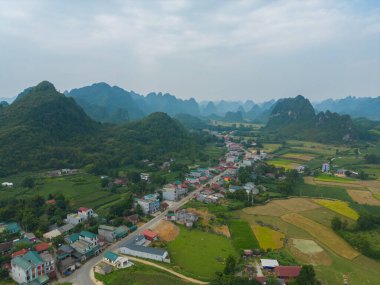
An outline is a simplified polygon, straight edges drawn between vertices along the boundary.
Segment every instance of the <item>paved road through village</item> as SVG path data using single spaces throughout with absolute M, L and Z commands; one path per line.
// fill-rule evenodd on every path
M 134 238 L 142 231 L 146 229 L 152 228 L 161 220 L 165 217 L 169 210 L 175 210 L 181 207 L 188 202 L 193 198 L 203 189 L 204 185 L 201 185 L 187 196 L 175 203 L 169 208 L 165 211 L 161 213 L 140 227 L 134 232 L 130 234 L 126 237 L 108 247 L 107 250 L 114 251 L 124 243 L 129 240 Z M 96 285 L 90 276 L 91 271 L 92 271 L 94 266 L 102 260 L 102 254 L 89 260 L 78 269 L 72 274 L 70 276 L 62 278 L 57 281 L 61 282 L 70 282 L 76 285 Z M 210 183 L 211 184 L 217 181 L 224 173 L 224 171 L 206 183 L 206 184 Z

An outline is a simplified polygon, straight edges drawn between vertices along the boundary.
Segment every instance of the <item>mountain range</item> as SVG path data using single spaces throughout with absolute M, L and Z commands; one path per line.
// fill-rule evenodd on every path
M 116 125 L 102 124 L 90 118 L 74 99 L 58 92 L 51 83 L 44 81 L 34 87 L 28 89 L 20 94 L 14 102 L 0 112 L 0 177 L 22 171 L 28 171 L 57 168 L 90 166 L 95 173 L 106 173 L 107 169 L 130 164 L 143 159 L 160 160 L 183 155 L 187 157 L 193 157 L 202 152 L 195 134 L 191 134 L 176 120 L 164 113 L 153 113 L 141 119 L 129 123 Z
M 362 117 L 366 118 L 371 120 L 380 121 L 380 96 L 375 98 L 365 97 L 361 97 L 359 98 L 350 96 L 345 98 L 336 100 L 330 99 L 325 100 L 321 102 L 313 104 L 316 109 L 320 111 L 327 111 L 336 112 L 342 114 L 347 114 L 355 118 Z

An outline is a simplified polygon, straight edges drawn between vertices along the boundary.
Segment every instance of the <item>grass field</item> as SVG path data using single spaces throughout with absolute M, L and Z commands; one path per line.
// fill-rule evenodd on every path
M 168 248 L 171 261 L 175 266 L 173 267 L 179 267 L 181 273 L 203 280 L 209 280 L 214 277 L 216 271 L 222 271 L 224 267 L 224 259 L 230 255 L 236 256 L 237 254 L 230 240 L 220 235 L 213 234 L 194 229 L 190 230 L 180 225 L 180 232 L 174 241 L 168 242 Z
M 334 182 L 351 183 L 357 183 L 358 181 L 354 179 L 349 178 L 339 177 L 331 175 L 321 175 L 314 178 L 315 181 Z
M 347 202 L 341 201 L 336 201 L 320 199 L 314 199 L 315 202 L 335 212 L 340 214 L 353 220 L 357 220 L 359 217 L 358 213 L 349 206 Z
M 269 249 L 278 249 L 283 247 L 283 243 L 285 235 L 282 233 L 278 231 L 273 230 L 268 227 L 257 225 L 253 225 L 252 228 L 261 248 L 266 250 Z
M 296 213 L 291 213 L 280 217 L 285 221 L 296 226 L 301 228 L 306 231 L 315 238 L 319 241 L 327 246 L 333 251 L 339 255 L 346 258 L 351 260 L 360 255 L 360 254 L 349 245 L 341 238 L 335 234 L 332 230 L 301 215 Z
M 281 147 L 281 144 L 267 143 L 265 143 L 264 142 L 263 147 L 264 152 L 271 153 L 272 153 L 277 150 Z
M 106 285 L 122 285 L 126 284 L 131 285 L 152 285 L 150 284 L 165 285 L 170 284 L 177 285 L 181 285 L 190 284 L 170 274 L 156 268 L 141 264 L 136 264 L 133 266 L 128 268 L 115 271 L 109 274 L 104 276 L 96 273 L 96 278 L 101 281 Z
M 334 186 L 316 185 L 308 184 L 304 183 L 306 184 L 297 184 L 294 189 L 294 193 L 297 195 L 304 196 L 313 197 L 328 198 L 337 199 L 349 202 L 353 202 L 353 201 L 351 197 L 343 187 Z
M 288 159 L 292 159 L 304 161 L 309 161 L 315 158 L 317 156 L 313 155 L 300 153 L 287 153 L 283 155 L 282 156 L 282 157 Z
M 248 222 L 246 221 L 233 219 L 228 222 L 229 229 L 230 231 L 233 244 L 236 250 L 239 251 L 246 249 L 251 249 L 258 248 L 260 247 L 259 243 L 254 234 Z
M 297 152 L 302 152 L 312 154 L 320 155 L 331 156 L 335 155 L 337 150 L 341 152 L 341 151 L 345 151 L 349 150 L 349 148 L 340 146 L 339 147 L 331 145 L 322 144 L 313 142 L 302 141 L 292 140 L 287 141 L 287 142 L 293 150 L 297 150 Z
M 380 194 L 373 194 L 374 197 L 380 201 Z
M 52 178 L 38 178 L 37 185 L 34 189 L 26 189 L 18 187 L 13 188 L 11 191 L 7 190 L 3 195 L 4 190 L 1 191 L 1 199 L 17 197 L 30 197 L 36 195 L 40 195 L 47 198 L 50 193 L 52 194 L 63 193 L 71 201 L 71 205 L 76 208 L 82 206 L 96 209 L 106 204 L 111 203 L 120 199 L 120 194 L 114 194 L 109 191 L 101 190 L 100 185 L 100 178 L 86 173 L 82 173 L 77 175 Z
M 277 167 L 282 167 L 286 169 L 295 169 L 302 164 L 298 163 L 297 163 L 291 160 L 278 158 L 276 159 L 272 159 L 267 161 L 268 164 L 271 164 Z

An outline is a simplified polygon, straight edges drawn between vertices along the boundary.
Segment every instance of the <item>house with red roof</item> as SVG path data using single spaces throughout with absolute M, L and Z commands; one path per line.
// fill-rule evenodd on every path
M 35 250 L 39 253 L 46 251 L 48 251 L 48 250 L 50 246 L 50 244 L 46 242 L 41 242 L 43 243 L 40 243 L 36 245 L 35 246 Z
M 18 251 L 13 253 L 12 255 L 12 259 L 13 258 L 17 256 L 21 256 L 24 255 L 29 251 L 26 249 L 22 249 Z
M 154 232 L 150 230 L 144 230 L 142 233 L 145 238 L 146 239 L 152 241 L 157 239 L 158 237 L 157 233 Z
M 277 277 L 282 279 L 287 280 L 295 278 L 300 274 L 301 268 L 300 266 L 279 266 L 275 267 L 274 271 Z

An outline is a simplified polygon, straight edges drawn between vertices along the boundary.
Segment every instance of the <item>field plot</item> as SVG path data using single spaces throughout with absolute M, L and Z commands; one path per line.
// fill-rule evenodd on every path
M 372 193 L 368 191 L 358 190 L 347 190 L 347 191 L 354 201 L 360 204 L 365 204 L 369 205 L 380 206 L 380 194 L 372 194 Z
M 353 183 L 354 184 L 358 184 L 359 181 L 354 179 L 342 177 L 338 177 L 333 175 L 321 175 L 314 178 L 314 181 L 321 182 L 335 182 L 349 184 Z
M 311 200 L 306 198 L 290 198 L 292 199 L 288 199 L 274 200 L 270 202 L 283 208 L 291 212 L 298 212 L 315 209 L 320 207 L 319 205 L 315 203 Z
M 169 284 L 174 285 L 182 285 L 191 284 L 159 269 L 150 266 L 136 263 L 134 266 L 128 268 L 114 271 L 109 274 L 104 276 L 96 273 L 96 278 L 101 281 L 106 285 L 122 285 L 126 284 L 133 285 L 149 285 L 154 284 L 161 285 L 165 285 Z
M 319 155 L 325 155 L 330 156 L 335 155 L 337 149 L 340 151 L 345 151 L 350 149 L 346 147 L 337 147 L 332 145 L 328 145 L 312 142 L 302 141 L 291 140 L 286 142 L 291 146 L 291 149 L 293 149 L 297 151 L 297 152 L 301 152 Z
M 354 202 L 353 201 L 350 195 L 349 195 L 344 187 L 334 186 L 328 185 L 330 186 L 324 185 L 314 184 L 303 183 L 305 184 L 300 184 L 296 185 L 295 189 L 294 189 L 297 194 L 301 196 L 315 197 L 336 199 L 350 202 Z
M 267 250 L 268 249 L 279 249 L 283 247 L 283 244 L 285 236 L 284 234 L 278 231 L 273 230 L 268 227 L 257 225 L 252 225 L 252 228 L 257 239 L 260 245 L 260 248 Z
M 346 221 L 348 226 L 354 225 L 355 221 L 329 209 L 325 207 L 321 206 L 320 208 L 304 211 L 300 214 L 303 216 L 312 220 L 329 228 L 331 227 L 331 220 L 336 216 L 337 216 L 342 220 Z
M 318 245 L 314 240 L 302 239 L 298 239 L 294 238 L 290 240 L 290 251 L 295 255 L 297 259 L 305 263 L 310 263 L 314 265 L 331 265 L 331 260 L 327 253 L 325 252 L 323 248 Z
M 359 217 L 358 213 L 356 211 L 349 207 L 348 203 L 341 201 L 337 201 L 318 199 L 314 199 L 315 202 L 335 212 L 340 214 L 353 220 L 357 220 Z
M 230 220 L 228 225 L 230 230 L 231 235 L 233 244 L 236 250 L 240 251 L 246 249 L 260 248 L 259 247 L 259 243 L 254 234 L 248 222 L 243 220 Z
M 253 207 L 245 208 L 242 210 L 243 212 L 249 215 L 260 215 L 277 216 L 281 216 L 290 212 L 290 211 L 280 206 L 275 205 L 271 202 L 267 204 L 262 206 L 257 206 Z
M 297 163 L 291 160 L 278 158 L 279 159 L 272 159 L 267 161 L 268 164 L 271 164 L 275 166 L 276 167 L 282 167 L 286 169 L 296 169 L 302 164 L 298 163 Z
M 236 256 L 236 252 L 230 240 L 220 235 L 213 234 L 194 229 L 190 230 L 180 225 L 180 232 L 176 239 L 168 243 L 169 254 L 172 262 L 175 266 L 179 267 L 179 271 L 184 274 L 195 278 L 199 278 L 203 280 L 208 280 L 214 277 L 216 271 L 222 271 L 224 267 L 224 260 L 230 255 Z
M 304 161 L 309 161 L 315 158 L 317 156 L 309 154 L 295 153 L 287 153 L 281 156 L 283 157 L 283 158 L 299 160 Z
M 311 235 L 319 241 L 324 244 L 337 254 L 341 256 L 351 260 L 360 255 L 360 253 L 355 250 L 349 245 L 341 238 L 335 234 L 332 230 L 322 225 L 300 215 L 296 213 L 291 213 L 283 216 L 281 218 L 288 223 L 293 224 L 308 232 Z
M 272 153 L 277 150 L 281 147 L 281 144 L 274 144 L 268 143 L 264 143 L 263 146 L 263 151 L 268 153 Z
M 160 239 L 168 242 L 174 240 L 178 235 L 180 230 L 179 229 L 175 224 L 169 221 L 161 220 L 156 226 L 153 230 L 158 234 L 158 236 Z

